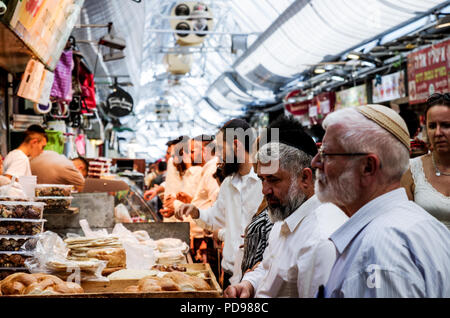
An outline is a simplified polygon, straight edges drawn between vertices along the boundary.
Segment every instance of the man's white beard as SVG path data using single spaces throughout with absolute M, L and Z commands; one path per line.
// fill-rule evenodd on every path
M 331 181 L 327 181 L 324 175 L 318 170 L 316 170 L 315 193 L 320 201 L 324 203 L 329 202 L 333 203 L 337 205 L 343 206 L 347 205 L 356 201 L 359 196 L 360 188 L 356 185 L 355 170 L 348 166 L 344 173 L 343 173 L 335 180 Z
M 268 213 L 270 220 L 274 223 L 278 221 L 282 221 L 292 214 L 296 210 L 297 210 L 299 206 L 305 202 L 306 196 L 298 187 L 296 183 L 296 179 L 293 177 L 288 192 L 286 205 L 278 207 L 270 207 L 270 204 L 268 209 Z

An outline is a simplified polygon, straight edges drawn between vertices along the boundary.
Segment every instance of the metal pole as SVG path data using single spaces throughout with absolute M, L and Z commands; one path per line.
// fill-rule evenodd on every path
M 249 35 L 253 34 L 257 35 L 261 33 L 261 32 L 238 33 L 232 32 L 226 32 L 206 31 L 194 31 L 182 30 L 162 29 L 146 29 L 146 32 L 155 33 L 168 33 L 189 34 L 200 34 L 221 35 Z

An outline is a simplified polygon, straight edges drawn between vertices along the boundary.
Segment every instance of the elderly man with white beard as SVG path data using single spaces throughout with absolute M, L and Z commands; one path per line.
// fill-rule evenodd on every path
M 295 135 L 295 144 L 288 145 L 281 143 L 271 142 L 261 147 L 257 155 L 257 173 L 263 184 L 263 191 L 269 207 L 269 215 L 274 224 L 270 234 L 267 247 L 264 253 L 263 261 L 253 271 L 246 273 L 240 283 L 228 287 L 224 292 L 224 296 L 230 298 L 267 297 L 314 297 L 320 285 L 326 282 L 336 257 L 336 252 L 332 242 L 328 240 L 329 235 L 344 223 L 348 218 L 342 211 L 332 204 L 326 204 L 324 210 L 314 194 L 314 182 L 313 173 L 310 167 L 312 157 L 317 153 L 317 149 L 311 137 L 304 133 Z M 312 144 L 314 148 L 312 153 L 304 144 Z M 303 151 L 307 148 L 309 153 Z
M 400 179 L 408 167 L 410 143 L 407 126 L 401 117 L 392 109 L 379 105 L 367 105 L 354 108 L 340 110 L 328 115 L 322 124 L 326 131 L 321 148 L 313 160 L 312 167 L 317 168 L 316 193 L 321 202 L 332 202 L 338 206 L 351 218 L 330 237 L 336 248 L 338 256 L 327 283 L 321 294 L 326 297 L 450 297 L 450 232 L 444 225 L 415 203 L 408 200 L 405 190 L 400 185 Z

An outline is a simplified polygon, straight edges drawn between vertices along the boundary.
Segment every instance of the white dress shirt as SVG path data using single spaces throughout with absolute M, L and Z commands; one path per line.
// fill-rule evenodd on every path
M 184 192 L 190 196 L 193 197 L 200 182 L 202 170 L 202 166 L 192 166 L 188 168 L 182 177 L 181 188 L 178 192 Z M 189 216 L 183 221 L 188 221 L 190 224 L 190 233 L 191 239 L 194 237 L 200 238 L 205 236 L 202 228 Z M 175 212 L 181 205 L 185 203 L 176 199 L 173 204 Z M 169 218 L 165 218 L 165 221 L 176 222 L 180 221 L 174 216 Z M 176 196 L 176 193 L 173 195 Z
M 348 217 L 339 208 L 332 204 L 322 204 L 314 195 L 300 206 L 297 210 L 284 220 L 276 222 L 271 231 L 266 249 L 262 261 L 255 270 L 244 275 L 243 280 L 249 281 L 255 289 L 255 297 L 292 297 L 308 298 L 315 297 L 320 285 L 325 285 L 337 256 L 334 244 L 328 238 L 332 233 L 347 221 Z
M 173 158 L 171 157 L 168 162 L 167 165 L 167 173 L 164 185 L 164 198 L 167 198 L 169 194 L 170 195 L 176 195 L 182 188 L 182 179 L 179 174 L 174 164 L 173 163 Z
M 234 274 L 230 280 L 233 283 L 239 281 L 241 277 L 240 260 L 242 257 L 239 247 L 244 241 L 241 235 L 243 235 L 247 226 L 256 212 L 263 199 L 262 188 L 262 183 L 255 173 L 252 168 L 248 174 L 244 176 L 236 173 L 226 178 L 221 185 L 217 199 L 211 208 L 204 210 L 200 210 L 200 214 L 199 219 L 215 229 L 225 228 L 224 235 L 224 244 L 222 266 L 225 271 Z M 236 261 L 238 263 L 237 270 L 233 267 Z
M 4 169 L 4 174 L 20 177 L 21 176 L 32 176 L 29 159 L 23 151 L 18 149 L 15 149 L 7 154 L 3 163 Z
M 427 297 L 450 298 L 450 232 L 444 225 L 418 205 L 408 199 L 404 188 L 399 188 L 382 195 L 367 203 L 361 208 L 340 228 L 330 237 L 337 249 L 338 257 L 332 270 L 324 291 L 324 297 L 341 298 L 364 298 L 375 297 L 380 298 Z
M 194 196 L 191 203 L 199 209 L 206 209 L 211 207 L 216 200 L 219 192 L 220 187 L 217 181 L 213 176 L 217 169 L 218 157 L 214 157 L 206 163 L 203 167 L 201 174 L 200 181 L 197 188 Z

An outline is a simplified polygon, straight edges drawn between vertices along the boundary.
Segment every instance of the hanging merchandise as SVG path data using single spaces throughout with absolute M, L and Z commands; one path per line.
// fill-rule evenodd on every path
M 96 108 L 95 87 L 94 76 L 82 62 L 79 65 L 79 79 L 81 86 L 82 111 L 82 113 L 89 113 Z
M 64 150 L 64 137 L 62 132 L 61 131 L 51 130 L 46 130 L 46 135 L 47 133 L 48 140 L 47 144 L 44 149 L 47 150 L 51 150 L 56 152 L 60 154 L 63 154 Z
M 131 113 L 133 109 L 133 97 L 120 87 L 116 85 L 114 87 L 114 92 L 109 95 L 106 100 L 109 113 L 117 117 L 122 117 L 127 115 Z
M 39 100 L 38 102 L 34 104 L 34 110 L 36 114 L 45 114 L 49 112 L 50 112 L 51 108 L 50 97 L 51 90 L 54 80 L 54 73 L 44 69 L 42 75 L 39 91 L 39 96 L 40 94 Z
M 53 118 L 58 119 L 64 119 L 68 118 L 70 114 L 69 111 L 69 104 L 65 101 L 61 101 L 62 100 L 52 103 L 52 107 L 50 112 L 50 116 Z
M 50 95 L 53 100 L 59 100 L 72 101 L 72 80 L 73 56 L 72 51 L 73 50 L 69 49 L 62 52 L 60 59 L 55 69 L 54 74 L 54 80 Z
M 76 137 L 75 141 L 77 153 L 81 156 L 85 156 L 86 152 L 86 146 L 85 139 L 85 135 L 81 134 Z
M 44 65 L 38 61 L 33 59 L 30 59 L 27 64 L 27 66 L 21 80 L 17 95 L 23 98 L 27 99 L 36 103 L 38 103 L 40 98 L 40 94 L 39 93 L 44 71 Z

